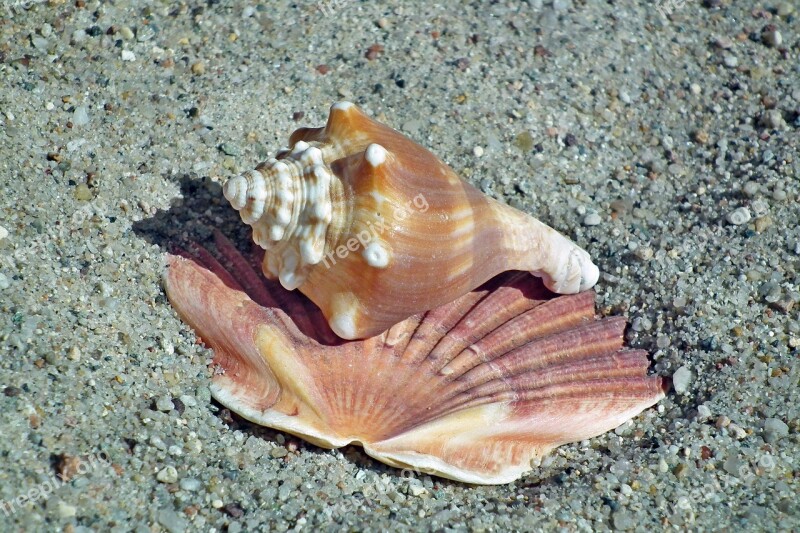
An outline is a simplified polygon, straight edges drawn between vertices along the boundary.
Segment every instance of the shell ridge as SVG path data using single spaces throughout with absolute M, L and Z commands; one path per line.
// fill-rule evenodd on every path
M 501 401 L 514 401 L 518 390 L 526 390 L 525 383 L 526 376 L 533 376 L 528 381 L 528 386 L 539 387 L 542 382 L 537 380 L 537 375 L 542 373 L 549 378 L 563 371 L 584 371 L 597 361 L 606 366 L 615 361 L 613 356 L 618 349 L 617 343 L 612 343 L 610 351 L 607 346 L 607 338 L 621 335 L 621 330 L 615 322 L 599 321 L 581 326 L 580 332 L 558 332 L 529 342 L 505 353 L 490 355 L 474 344 L 467 349 L 472 353 L 468 362 L 461 365 L 462 373 L 458 375 L 444 375 L 447 384 L 441 394 L 436 416 L 446 412 L 492 402 L 492 394 L 499 391 L 506 392 L 509 396 L 503 396 Z M 561 347 L 565 346 L 581 346 L 584 350 L 570 350 Z
M 500 356 L 543 336 L 558 333 L 582 324 L 587 317 L 586 307 L 582 305 L 584 301 L 593 302 L 593 296 L 586 297 L 581 295 L 569 300 L 558 298 L 541 302 L 537 305 L 513 317 L 474 342 L 478 349 L 492 352 L 494 357 Z M 454 357 L 442 371 L 449 370 L 457 376 L 460 368 L 464 372 L 470 368 L 468 346 Z M 576 306 L 565 306 L 564 302 L 576 300 Z M 593 309 L 588 309 L 589 313 L 593 314 Z
M 443 325 L 437 329 L 438 336 L 430 338 L 425 358 L 432 364 L 434 373 L 438 372 L 454 349 L 454 343 L 447 340 L 447 334 L 451 332 L 471 316 L 478 307 L 483 305 L 487 298 L 491 297 L 498 289 L 515 283 L 524 276 L 531 277 L 525 273 L 511 271 L 494 277 L 473 291 L 448 304 L 441 306 L 433 311 L 441 312 L 441 316 L 437 314 L 431 314 L 428 322 L 435 327 L 437 322 Z
M 577 328 L 536 338 L 517 348 L 496 356 L 490 360 L 502 366 L 504 375 L 512 376 L 522 372 L 531 372 L 541 370 L 563 362 L 575 360 L 579 361 L 592 356 L 608 356 L 618 351 L 622 344 L 618 336 L 622 331 L 617 322 L 598 321 L 585 324 Z M 485 382 L 490 374 L 483 373 L 479 364 L 453 379 L 467 386 Z
M 528 295 L 536 290 L 530 287 L 542 287 L 539 282 L 526 273 L 512 273 L 496 278 L 497 284 L 479 301 L 451 328 L 453 334 L 442 339 L 433 349 L 430 358 L 438 361 L 437 372 L 440 372 L 472 344 L 476 343 L 509 322 L 515 320 L 525 309 L 534 308 L 544 302 Z

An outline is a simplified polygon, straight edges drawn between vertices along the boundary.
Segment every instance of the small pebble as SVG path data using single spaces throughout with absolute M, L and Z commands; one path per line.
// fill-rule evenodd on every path
M 237 156 L 241 155 L 241 151 L 235 144 L 224 142 L 218 148 L 225 154 L 231 156 Z
M 9 231 L 5 228 L 2 226 L 0 226 L 0 241 L 1 241 L 8 237 L 9 233 Z
M 702 129 L 701 129 L 694 132 L 693 137 L 695 142 L 699 144 L 706 144 L 709 140 L 709 133 Z
M 428 490 L 424 487 L 420 485 L 411 485 L 410 487 L 410 491 L 412 495 L 418 497 L 428 492 Z
M 82 105 L 77 107 L 76 107 L 73 113 L 72 122 L 74 126 L 83 126 L 89 123 L 90 119 L 86 106 Z
M 62 501 L 59 501 L 57 507 L 58 513 L 61 518 L 68 518 L 75 517 L 77 513 L 77 508 Z
M 741 440 L 747 437 L 747 431 L 742 428 L 736 424 L 732 423 L 728 427 L 728 431 L 731 436 L 738 440 Z
M 710 419 L 712 415 L 711 410 L 704 404 L 700 404 L 697 409 L 697 420 L 702 421 Z
M 769 216 L 760 217 L 755 220 L 755 231 L 758 233 L 762 233 L 772 226 L 772 218 Z
M 726 218 L 728 222 L 734 225 L 742 225 L 747 223 L 751 219 L 751 215 L 749 209 L 745 207 L 740 207 L 735 209 L 727 214 Z
M 156 403 L 156 407 L 159 411 L 166 412 L 173 410 L 174 406 L 171 396 L 165 395 L 157 398 Z
M 779 419 L 775 418 L 768 418 L 764 424 L 764 440 L 769 443 L 775 443 L 788 435 L 789 428 L 788 425 Z
M 787 125 L 780 110 L 776 109 L 772 109 L 764 112 L 761 117 L 759 122 L 761 126 L 770 129 L 782 129 Z
M 129 50 L 122 50 L 121 55 L 121 60 L 131 62 L 136 60 L 136 58 L 135 53 Z
M 777 48 L 781 46 L 783 42 L 782 36 L 780 32 L 773 25 L 768 25 L 764 30 L 761 35 L 762 42 L 766 45 L 770 47 Z
M 81 357 L 81 353 L 80 349 L 76 346 L 72 346 L 68 352 L 67 356 L 70 360 L 75 361 L 79 361 Z
M 194 75 L 201 75 L 205 73 L 205 65 L 203 62 L 199 61 L 194 63 L 191 66 L 191 70 Z
M 723 469 L 729 474 L 734 476 L 738 476 L 743 465 L 739 458 L 734 456 L 731 456 L 726 459 L 723 464 Z
M 792 2 L 782 2 L 778 7 L 777 12 L 778 16 L 785 18 L 791 15 L 795 11 L 795 7 Z
M 635 254 L 638 258 L 644 261 L 648 261 L 653 258 L 654 252 L 652 248 L 648 246 L 641 246 L 636 249 Z
M 202 483 L 198 479 L 194 478 L 185 478 L 180 480 L 179 487 L 183 490 L 191 492 L 197 492 L 202 487 Z
M 170 484 L 178 482 L 178 474 L 176 469 L 172 466 L 167 466 L 161 470 L 157 473 L 156 478 L 159 482 Z
M 158 511 L 157 520 L 160 525 L 170 533 L 180 533 L 188 530 L 189 524 L 187 520 L 179 515 L 174 511 L 170 509 L 162 509 Z
M 739 65 L 739 61 L 737 57 L 732 54 L 726 53 L 723 57 L 723 62 L 726 67 L 731 68 L 735 68 Z
M 88 186 L 84 183 L 79 183 L 74 190 L 74 196 L 77 200 L 82 201 L 88 201 L 92 200 L 93 196 L 91 191 Z
M 84 42 L 89 37 L 85 30 L 79 29 L 72 32 L 71 40 L 76 44 Z
M 684 365 L 677 369 L 672 378 L 673 380 L 673 386 L 676 392 L 680 394 L 685 393 L 688 389 L 692 379 L 692 374 L 688 367 Z
M 270 451 L 270 455 L 274 458 L 279 458 L 286 457 L 288 454 L 288 450 L 283 446 L 279 446 L 275 448 L 274 448 Z
M 602 219 L 598 213 L 593 212 L 586 215 L 582 223 L 586 226 L 596 226 L 602 223 Z
M 768 213 L 769 209 L 769 205 L 764 199 L 759 199 L 752 202 L 751 206 L 754 216 L 758 217 L 763 216 Z
M 745 183 L 742 189 L 743 193 L 748 196 L 751 197 L 755 196 L 758 192 L 760 187 L 758 183 L 754 181 L 749 181 Z
M 475 146 L 473 149 L 473 153 L 475 157 L 481 157 L 484 155 L 484 151 L 483 147 L 479 146 Z

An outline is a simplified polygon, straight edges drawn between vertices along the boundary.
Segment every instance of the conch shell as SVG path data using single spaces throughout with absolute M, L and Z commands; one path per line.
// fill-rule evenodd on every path
M 598 278 L 598 270 L 587 253 L 561 234 L 532 217 L 492 199 L 458 177 L 444 162 L 422 147 L 392 129 L 369 118 L 353 104 L 345 102 L 333 105 L 325 128 L 299 129 L 290 136 L 290 147 L 251 171 L 226 181 L 223 192 L 244 222 L 252 226 L 254 240 L 266 251 L 262 271 L 271 279 L 277 278 L 286 289 L 298 289 L 319 306 L 334 332 L 344 339 L 366 338 L 380 333 L 408 317 L 452 301 L 506 270 L 528 271 L 543 278 L 545 286 L 556 293 L 569 294 L 592 288 Z
M 544 289 L 541 280 L 525 272 L 506 273 L 454 301 L 402 321 L 380 335 L 361 341 L 344 341 L 336 337 L 317 308 L 296 292 L 289 292 L 257 273 L 260 255 L 248 260 L 217 232 L 219 260 L 200 247 L 169 258 L 165 284 L 169 299 L 180 315 L 213 350 L 216 370 L 211 389 L 215 399 L 248 420 L 297 435 L 321 447 L 334 448 L 353 443 L 361 444 L 369 455 L 390 465 L 410 468 L 469 483 L 496 484 L 513 481 L 531 468 L 531 461 L 564 443 L 587 439 L 616 427 L 663 398 L 665 385 L 661 378 L 646 375 L 648 363 L 646 352 L 622 348 L 625 323 L 623 317 L 594 318 L 594 291 L 559 297 Z

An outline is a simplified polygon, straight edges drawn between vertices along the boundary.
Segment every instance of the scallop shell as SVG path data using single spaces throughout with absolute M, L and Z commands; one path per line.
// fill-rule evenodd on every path
M 453 301 L 504 270 L 524 270 L 542 277 L 546 286 L 557 293 L 574 293 L 594 286 L 599 272 L 587 253 L 559 233 L 529 215 L 491 199 L 458 177 L 447 165 L 430 152 L 394 130 L 369 118 L 354 105 L 346 102 L 333 105 L 325 128 L 300 128 L 290 136 L 290 147 L 246 174 L 227 180 L 223 192 L 244 222 L 252 226 L 254 241 L 266 250 L 262 270 L 271 279 L 278 279 L 286 289 L 299 289 L 321 308 L 332 329 L 343 339 L 366 338 L 382 332 L 410 316 Z
M 330 329 L 317 307 L 296 292 L 288 292 L 257 274 L 259 257 L 246 259 L 218 232 L 216 245 L 220 261 L 200 247 L 182 256 L 169 256 L 165 284 L 169 299 L 178 312 L 214 352 L 212 394 L 221 403 L 252 422 L 289 432 L 321 447 L 336 448 L 352 443 L 361 444 L 369 455 L 385 463 L 475 484 L 497 484 L 513 481 L 530 469 L 532 460 L 565 443 L 587 439 L 617 427 L 663 397 L 665 386 L 661 378 L 647 376 L 648 359 L 645 351 L 622 348 L 625 321 L 622 317 L 594 318 L 594 291 L 559 297 L 545 289 L 540 280 L 524 272 L 505 273 L 452 302 L 399 323 L 380 335 L 361 341 L 342 341 Z

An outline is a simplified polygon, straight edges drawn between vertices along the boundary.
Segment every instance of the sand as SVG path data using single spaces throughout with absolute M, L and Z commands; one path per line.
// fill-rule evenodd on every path
M 800 369 L 800 16 L 796 4 L 712 1 L 391 3 L 338 0 L 323 2 L 203 3 L 4 0 L 0 7 L 0 531 L 194 531 L 377 530 L 498 531 L 507 529 L 580 531 L 737 530 L 800 531 Z M 568 235 L 592 254 L 603 273 L 597 288 L 597 312 L 629 317 L 628 343 L 652 352 L 654 373 L 673 377 L 676 386 L 664 400 L 612 433 L 560 448 L 519 481 L 503 486 L 477 488 L 375 463 L 356 446 L 330 452 L 241 420 L 210 399 L 210 354 L 168 304 L 160 280 L 169 246 L 187 236 L 203 241 L 215 227 L 243 243 L 248 232 L 221 196 L 220 183 L 275 153 L 295 127 L 323 125 L 330 104 L 347 98 L 434 151 L 484 192 L 533 214 Z

